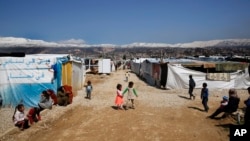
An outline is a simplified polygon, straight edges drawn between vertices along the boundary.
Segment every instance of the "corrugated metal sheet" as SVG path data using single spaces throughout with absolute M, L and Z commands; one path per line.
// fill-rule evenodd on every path
M 84 71 L 85 73 L 82 63 L 74 61 L 70 61 L 64 64 L 63 63 L 62 74 L 62 83 L 63 85 L 67 85 L 72 86 L 73 94 L 76 95 L 76 91 L 81 90 L 83 86 L 85 80 L 84 76 L 85 78 Z
M 62 71 L 62 84 L 64 85 L 68 85 L 72 86 L 72 61 L 69 62 L 65 64 L 63 64 Z

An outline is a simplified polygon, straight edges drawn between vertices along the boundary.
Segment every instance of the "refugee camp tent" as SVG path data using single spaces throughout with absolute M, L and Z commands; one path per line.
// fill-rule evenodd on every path
M 199 61 L 188 59 L 164 59 L 160 61 L 157 58 L 151 59 L 148 58 L 142 61 L 131 61 L 131 70 L 135 73 L 140 75 L 147 83 L 151 85 L 155 85 L 159 87 L 163 86 L 165 88 L 171 89 L 188 88 L 189 75 L 193 75 L 193 77 L 196 82 L 196 88 L 202 88 L 202 83 L 206 82 L 210 88 L 226 88 L 224 89 L 233 88 L 242 89 L 250 86 L 249 74 L 247 68 L 249 64 L 235 63 L 230 63 L 231 65 L 227 62 L 228 63 L 216 62 L 218 63 L 210 62 Z M 206 72 L 198 71 L 196 70 L 202 70 Z M 214 72 L 208 72 L 212 70 Z
M 112 59 L 99 59 L 89 58 L 85 58 L 84 61 L 85 67 L 86 65 L 87 72 L 98 73 L 107 73 L 107 74 L 111 73 L 112 69 L 116 70 L 115 69 L 114 63 L 110 60 Z
M 27 55 L 24 57 L 0 57 L 0 77 L 1 75 L 0 84 L 0 93 L 2 97 L 3 101 L 3 106 L 15 106 L 19 103 L 23 103 L 26 107 L 35 107 L 40 99 L 40 95 L 43 90 L 50 89 L 54 90 L 56 92 L 57 88 L 61 86 L 62 74 L 62 64 L 68 61 L 67 55 L 63 54 L 36 54 L 32 55 Z
M 161 70 L 161 66 L 160 59 L 148 59 L 144 60 L 141 64 L 141 70 L 144 70 L 140 73 L 144 73 L 142 75 L 143 77 L 146 81 L 148 83 L 151 85 L 159 85 L 160 75 Z
M 143 72 L 142 73 L 143 70 L 141 68 L 141 63 L 145 60 L 147 59 L 145 58 L 137 58 L 133 60 L 132 59 L 130 64 L 131 68 L 131 71 L 140 76 L 142 76 Z
M 107 73 L 107 74 L 111 73 L 111 64 L 112 66 L 111 61 L 110 59 L 98 59 L 98 73 Z
M 187 88 L 189 87 L 188 82 L 189 84 L 189 75 L 193 75 L 193 78 L 196 83 L 196 88 L 202 88 L 202 83 L 206 82 L 207 83 L 209 88 L 224 89 L 234 88 L 239 89 L 245 89 L 250 86 L 250 80 L 247 67 L 244 71 L 238 71 L 233 73 L 229 73 L 230 77 L 230 80 L 228 81 L 216 80 L 208 80 L 207 77 L 207 73 L 196 71 L 186 68 L 179 64 L 180 65 L 173 65 L 169 64 L 168 67 L 168 76 L 167 81 L 166 88 L 172 89 L 183 88 Z
M 151 58 L 139 58 L 135 60 L 132 60 L 131 63 L 131 70 L 138 75 L 148 83 L 148 84 L 153 85 L 165 87 L 166 83 L 167 83 L 168 71 L 168 63 L 179 62 L 190 62 L 193 60 L 185 59 L 169 59 Z
M 76 60 L 75 58 L 71 57 L 69 61 L 63 64 L 62 69 L 62 85 L 67 85 L 72 86 L 73 95 L 75 96 L 77 95 L 77 91 L 82 89 L 83 86 L 85 81 L 86 73 L 85 66 L 83 65 L 81 60 Z

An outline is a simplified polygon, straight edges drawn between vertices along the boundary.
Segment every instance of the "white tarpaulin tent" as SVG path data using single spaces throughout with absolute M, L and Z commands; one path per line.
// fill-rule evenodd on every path
M 0 94 L 3 99 L 3 105 L 10 105 L 14 106 L 21 102 L 26 106 L 31 107 L 37 106 L 37 102 L 39 101 L 40 95 L 42 91 L 47 89 L 51 89 L 55 91 L 61 86 L 62 74 L 62 64 L 69 61 L 67 55 L 63 54 L 35 54 L 31 55 L 27 55 L 24 57 L 0 57 L 0 77 L 1 75 L 0 84 Z
M 145 58 L 140 58 L 138 59 L 132 60 L 130 64 L 131 66 L 131 70 L 138 75 L 142 74 L 143 72 L 142 73 L 143 70 L 141 68 L 141 63 L 145 60 L 147 59 Z
M 98 62 L 98 73 L 111 73 L 111 60 L 109 59 L 99 59 Z
M 247 67 L 245 70 L 245 73 L 239 72 L 234 73 L 230 73 L 230 81 L 220 81 L 206 80 L 206 73 L 196 71 L 185 68 L 183 66 L 179 65 L 170 65 L 169 63 L 168 68 L 168 72 L 166 88 L 172 89 L 183 88 L 188 88 L 189 86 L 189 76 L 190 74 L 193 75 L 193 79 L 195 80 L 196 84 L 196 88 L 202 88 L 202 83 L 206 82 L 207 83 L 209 88 L 215 88 L 226 89 L 233 88 L 240 89 L 244 89 L 250 86 L 250 80 Z
M 249 78 L 248 68 L 245 68 L 245 70 L 240 70 L 234 73 L 222 73 L 220 74 L 225 74 L 228 76 L 225 80 L 227 81 L 217 80 L 216 79 L 212 80 L 209 76 L 208 78 L 209 73 L 206 73 L 198 71 L 183 67 L 181 64 L 185 64 L 186 65 L 191 63 L 189 62 L 195 62 L 192 60 L 187 59 L 171 60 L 164 60 L 164 62 L 169 62 L 166 67 L 160 67 L 159 78 L 161 80 L 155 80 L 154 71 L 156 70 L 157 66 L 157 61 L 160 65 L 159 60 L 141 58 L 131 61 L 131 70 L 142 78 L 150 85 L 155 85 L 160 86 L 154 82 L 157 82 L 163 80 L 167 80 L 167 82 L 162 85 L 164 87 L 170 89 L 187 89 L 189 86 L 189 75 L 193 75 L 193 77 L 196 83 L 196 88 L 202 88 L 202 83 L 206 82 L 207 83 L 209 88 L 230 89 L 228 88 L 245 89 L 250 86 L 250 76 Z M 161 74 L 166 73 L 165 77 Z M 216 75 L 219 73 L 215 73 Z M 201 65 L 201 62 L 200 64 L 197 65 Z M 162 69 L 164 68 L 165 70 Z

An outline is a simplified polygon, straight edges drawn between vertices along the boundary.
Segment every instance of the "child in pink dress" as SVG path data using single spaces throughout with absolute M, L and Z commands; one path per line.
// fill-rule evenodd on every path
M 122 85 L 121 84 L 117 84 L 117 88 L 116 86 L 117 90 L 116 92 L 117 94 L 115 99 L 115 103 L 117 107 L 117 109 L 118 109 L 122 110 L 123 108 L 122 109 L 123 103 L 123 97 L 121 89 L 122 91 Z

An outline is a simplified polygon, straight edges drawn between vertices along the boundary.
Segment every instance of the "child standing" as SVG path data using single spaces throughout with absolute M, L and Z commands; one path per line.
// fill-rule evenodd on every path
M 204 107 L 204 111 L 208 112 L 209 108 L 207 104 L 208 102 L 208 98 L 209 94 L 207 86 L 207 83 L 203 83 L 203 87 L 201 91 L 201 95 L 202 103 Z
M 122 110 L 123 108 L 122 109 L 123 104 L 123 100 L 122 89 L 122 85 L 121 84 L 117 84 L 117 85 L 116 89 L 117 88 L 116 94 L 115 103 L 117 107 L 117 109 L 118 109 Z
M 87 94 L 86 98 L 91 99 L 91 93 L 93 89 L 93 87 L 90 80 L 89 82 L 88 80 L 86 88 L 86 94 Z
M 12 119 L 14 123 L 14 125 L 20 128 L 20 130 L 22 130 L 26 129 L 30 127 L 28 123 L 28 119 L 25 117 L 24 110 L 25 109 L 23 104 L 18 104 L 15 109 Z
M 128 71 L 125 73 L 125 78 L 126 80 L 124 81 L 128 82 L 130 75 Z
M 134 103 L 135 96 L 138 97 L 136 90 L 133 88 L 134 84 L 132 81 L 130 81 L 127 88 L 123 91 L 123 96 L 127 91 L 127 97 L 126 108 L 126 110 L 130 101 L 132 105 L 132 107 L 130 108 L 134 109 L 135 108 Z

